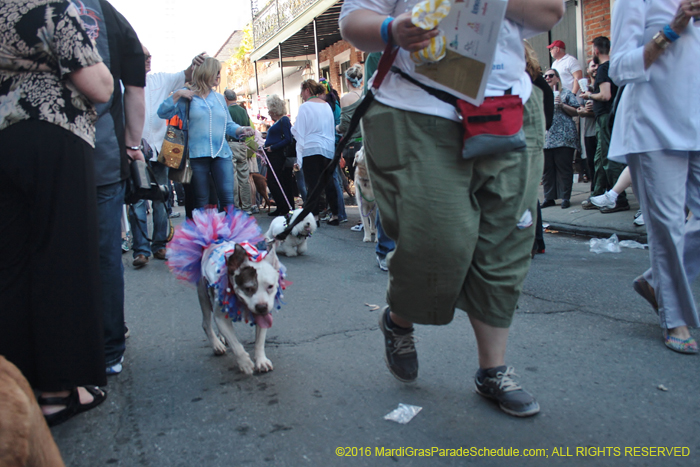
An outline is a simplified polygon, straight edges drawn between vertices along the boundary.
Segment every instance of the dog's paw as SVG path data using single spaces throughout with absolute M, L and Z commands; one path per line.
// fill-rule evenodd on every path
M 261 373 L 264 373 L 273 370 L 273 366 L 271 361 L 267 358 L 266 357 L 261 359 L 256 359 L 255 370 Z
M 372 237 L 370 236 L 366 236 L 363 238 L 363 242 L 372 242 Z
M 241 372 L 247 375 L 252 375 L 255 367 L 252 361 L 247 353 L 242 354 L 244 355 L 237 357 L 237 364 Z
M 224 344 L 219 341 L 217 340 L 218 341 L 213 344 L 213 350 L 215 355 L 217 356 L 221 356 L 226 354 L 226 348 Z

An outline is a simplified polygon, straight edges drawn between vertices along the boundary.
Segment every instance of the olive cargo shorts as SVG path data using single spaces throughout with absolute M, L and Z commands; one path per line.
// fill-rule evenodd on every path
M 371 178 L 384 230 L 396 243 L 396 249 L 389 256 L 389 281 L 386 300 L 392 311 L 403 318 L 419 324 L 448 324 L 453 318 L 455 306 L 464 310 L 473 318 L 495 327 L 509 327 L 528 271 L 535 233 L 537 190 L 543 171 L 544 118 L 541 91 L 535 87 L 525 107 L 524 122 L 528 150 L 490 155 L 468 160 L 461 159 L 462 128 L 460 123 L 438 117 L 397 109 L 375 102 L 362 119 L 364 144 Z

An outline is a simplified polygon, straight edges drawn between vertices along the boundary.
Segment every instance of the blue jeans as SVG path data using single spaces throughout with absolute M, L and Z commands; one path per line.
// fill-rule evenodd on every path
M 193 173 L 191 183 L 194 194 L 194 209 L 202 208 L 208 204 L 209 200 L 209 179 L 210 173 L 213 180 L 220 207 L 224 209 L 234 204 L 234 173 L 232 159 L 231 157 L 224 158 L 220 157 L 211 158 L 209 157 L 202 157 L 200 158 L 191 158 L 190 161 Z
M 103 314 L 106 367 L 118 362 L 124 354 L 125 348 L 124 323 L 124 280 L 121 245 L 121 227 L 122 205 L 124 204 L 125 186 L 124 181 L 97 187 L 97 206 L 98 220 L 101 291 L 100 303 Z
M 395 243 L 392 239 L 387 236 L 382 227 L 380 217 L 377 209 L 376 217 L 377 239 L 378 240 L 375 249 L 377 255 L 381 258 L 385 258 L 389 253 L 395 249 Z
M 336 166 L 333 177 L 335 187 L 337 195 L 338 205 L 338 219 L 342 221 L 347 219 L 344 201 L 343 191 L 340 170 L 341 170 L 339 166 Z
M 140 254 L 149 257 L 152 253 L 160 250 L 166 247 L 166 242 L 169 232 L 169 222 L 168 218 L 167 207 L 162 201 L 156 200 L 152 201 L 153 219 L 153 227 L 152 242 L 150 245 L 147 239 L 148 233 L 147 211 L 148 205 L 148 200 L 138 200 L 129 211 L 129 218 L 131 225 L 133 237 L 133 258 Z M 147 162 L 151 166 L 158 184 L 168 186 L 168 167 L 158 162 Z

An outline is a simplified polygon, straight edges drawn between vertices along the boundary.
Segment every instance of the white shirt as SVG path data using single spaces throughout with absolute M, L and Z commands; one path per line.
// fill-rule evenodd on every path
M 161 103 L 173 92 L 185 86 L 185 76 L 184 71 L 176 73 L 147 73 L 146 78 L 145 98 L 146 110 L 145 121 L 143 133 L 143 137 L 153 149 L 153 156 L 151 160 L 156 160 L 158 151 L 160 151 L 167 127 L 167 121 L 158 117 L 157 110 Z
M 557 70 L 560 76 L 562 87 L 572 91 L 575 79 L 573 73 L 579 71 L 583 71 L 577 59 L 571 55 L 567 54 L 561 58 L 553 62 L 552 67 Z
M 524 102 L 528 101 L 532 88 L 532 83 L 525 70 L 524 47 L 522 40 L 535 35 L 541 31 L 528 30 L 506 19 L 499 32 L 498 45 L 494 62 L 488 81 L 485 96 L 503 95 L 505 90 L 512 89 L 512 93 L 520 96 Z M 461 121 L 454 107 L 430 95 L 418 87 L 406 81 L 397 74 L 389 72 L 382 84 L 376 97 L 379 102 L 395 108 L 437 116 L 457 121 Z M 367 9 L 381 14 L 395 17 L 407 11 L 411 11 L 418 0 L 397 1 L 393 0 L 345 0 L 340 15 L 340 21 L 349 13 L 359 9 Z M 408 51 L 401 48 L 393 65 L 430 87 L 430 81 L 422 75 L 415 73 L 415 66 Z
M 302 167 L 304 157 L 315 155 L 321 155 L 329 159 L 333 159 L 335 148 L 335 121 L 333 113 L 329 104 L 325 102 L 305 102 L 299 107 L 299 111 L 295 122 L 291 130 L 293 135 L 296 140 L 297 160 L 299 167 Z
M 617 109 L 608 158 L 623 163 L 627 154 L 643 153 L 665 150 L 700 151 L 700 27 L 694 26 L 692 21 L 677 41 L 671 44 L 649 68 L 644 70 L 643 48 L 663 26 L 671 22 L 678 8 L 679 0 L 618 0 L 614 7 L 612 21 L 612 46 L 609 76 L 619 86 L 626 85 Z

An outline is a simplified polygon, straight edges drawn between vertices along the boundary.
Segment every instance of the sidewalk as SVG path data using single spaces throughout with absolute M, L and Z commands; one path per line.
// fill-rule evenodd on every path
M 561 200 L 557 200 L 557 206 L 542 209 L 543 224 L 549 224 L 549 229 L 572 234 L 602 238 L 610 237 L 614 233 L 622 240 L 633 240 L 643 243 L 647 243 L 646 226 L 637 226 L 633 223 L 634 215 L 640 207 L 638 202 L 631 188 L 626 190 L 631 210 L 606 214 L 602 214 L 597 210 L 583 210 L 581 204 L 590 194 L 590 183 L 573 183 L 571 207 L 567 209 L 560 209 Z M 539 189 L 539 197 L 541 203 L 544 199 L 542 185 Z

